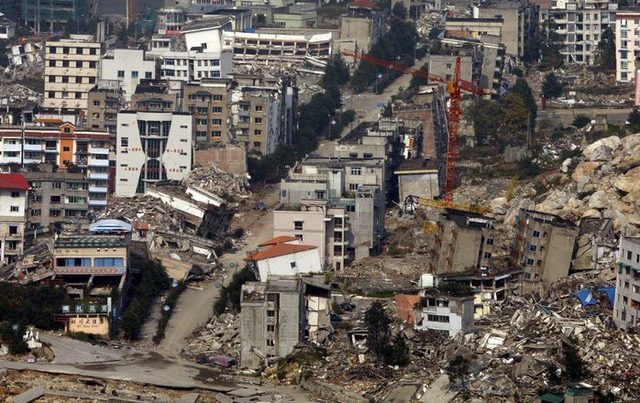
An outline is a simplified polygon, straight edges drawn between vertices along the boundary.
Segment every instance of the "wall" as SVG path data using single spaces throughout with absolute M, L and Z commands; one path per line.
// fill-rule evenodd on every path
M 308 245 L 317 246 L 321 262 L 321 266 L 325 266 L 328 241 L 327 224 L 325 221 L 326 213 L 323 211 L 298 211 L 276 210 L 273 213 L 273 237 L 303 235 L 302 243 Z M 294 230 L 294 221 L 303 221 L 303 231 L 298 231 Z
M 620 255 L 617 275 L 613 313 L 613 318 L 615 323 L 619 328 L 624 329 L 635 326 L 640 320 L 640 244 L 638 238 L 622 238 L 620 241 Z
M 421 197 L 432 199 L 436 197 L 440 196 L 438 176 L 437 172 L 433 173 L 402 174 L 397 175 L 399 184 L 400 203 L 403 203 L 407 196 L 411 195 Z
M 260 368 L 263 364 L 263 360 L 257 355 L 251 351 L 253 346 L 263 354 L 265 354 L 265 349 L 264 351 L 266 326 L 264 321 L 265 317 L 264 307 L 262 302 L 250 303 L 242 301 L 240 320 L 241 347 L 240 364 L 241 368 Z
M 72 316 L 68 318 L 67 332 L 74 333 L 79 333 L 79 332 L 101 336 L 105 337 L 109 337 L 109 324 L 108 317 L 103 315 L 97 316 L 82 316 L 78 315 L 76 316 Z
M 309 273 L 320 273 L 322 270 L 318 249 L 309 250 L 262 260 L 257 262 L 260 277 L 260 281 L 265 282 L 269 276 L 278 275 L 293 275 Z M 290 264 L 296 262 L 296 267 L 292 268 Z
M 145 54 L 144 50 L 132 49 L 114 49 L 112 58 L 106 57 L 101 60 L 100 79 L 107 80 L 118 80 L 123 90 L 123 94 L 125 101 L 130 101 L 141 79 L 156 79 L 155 68 L 155 60 L 145 60 Z
M 246 152 L 243 147 L 232 145 L 227 145 L 224 147 L 215 147 L 204 149 L 196 149 L 194 155 L 194 162 L 196 166 L 207 166 L 214 165 L 225 172 L 234 174 L 243 175 L 247 172 Z

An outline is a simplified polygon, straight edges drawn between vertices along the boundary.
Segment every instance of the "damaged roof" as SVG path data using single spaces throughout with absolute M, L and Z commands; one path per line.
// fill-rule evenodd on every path
M 258 245 L 260 247 L 276 245 L 289 242 L 296 241 L 297 239 L 296 237 L 292 236 L 279 236 L 264 242 Z
M 249 254 L 245 260 L 254 261 L 258 261 L 262 260 L 306 251 L 318 248 L 316 246 L 306 245 L 293 244 L 281 243 L 273 246 L 267 249 L 250 254 Z

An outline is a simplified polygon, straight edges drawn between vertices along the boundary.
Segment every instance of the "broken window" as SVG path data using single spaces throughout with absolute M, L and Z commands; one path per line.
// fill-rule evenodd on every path
M 302 231 L 303 229 L 303 221 L 294 221 L 294 230 L 298 231 Z
M 297 265 L 295 261 L 294 262 L 290 262 L 290 266 L 293 270 L 294 269 L 298 266 Z

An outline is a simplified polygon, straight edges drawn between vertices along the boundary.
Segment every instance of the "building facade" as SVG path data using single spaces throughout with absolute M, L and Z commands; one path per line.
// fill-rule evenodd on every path
M 13 164 L 22 165 L 46 163 L 56 167 L 61 171 L 78 171 L 84 173 L 88 179 L 89 185 L 88 203 L 91 208 L 100 209 L 106 206 L 110 177 L 110 166 L 111 136 L 107 131 L 98 131 L 80 130 L 70 123 L 65 123 L 56 128 L 41 127 L 11 128 L 0 128 L 0 145 L 1 149 L 0 164 Z
M 198 84 L 186 84 L 183 88 L 183 109 L 194 115 L 195 125 L 195 137 L 196 143 L 201 144 L 213 143 L 228 144 L 232 140 L 230 130 L 231 123 L 230 118 L 231 81 L 222 79 L 218 80 L 204 79 Z
M 135 92 L 137 86 L 141 79 L 156 79 L 156 60 L 146 57 L 144 50 L 134 49 L 116 49 L 108 52 L 101 60 L 100 77 L 101 80 L 114 80 L 119 82 L 125 101 L 130 101 L 131 97 Z
M 451 338 L 453 338 L 461 334 L 465 334 L 472 330 L 474 321 L 474 299 L 473 295 L 465 296 L 457 296 L 449 295 L 435 291 L 429 291 L 421 299 L 422 320 L 421 327 L 422 330 L 433 330 L 444 334 Z
M 90 0 L 58 0 L 54 1 L 38 0 L 21 0 L 21 5 L 22 19 L 27 27 L 33 29 L 36 33 L 49 32 L 63 32 L 71 23 L 75 23 L 81 20 L 89 19 L 90 15 Z
M 473 12 L 475 18 L 501 18 L 503 21 L 501 32 L 502 41 L 506 48 L 506 53 L 514 57 L 522 58 L 525 55 L 527 43 L 533 32 L 536 22 L 533 4 L 526 0 L 512 0 L 499 2 L 490 0 L 483 2 L 479 6 L 475 6 Z
M 574 247 L 578 233 L 578 229 L 574 224 L 555 215 L 536 211 L 522 209 L 516 219 L 516 236 L 514 240 L 512 251 L 512 261 L 515 266 L 523 269 L 523 290 L 539 289 L 540 286 L 547 286 L 556 280 L 568 275 L 571 264 Z
M 193 118 L 189 113 L 163 112 L 144 112 L 126 111 L 118 114 L 116 150 L 116 170 L 115 193 L 120 196 L 131 197 L 137 194 L 144 193 L 149 185 L 162 180 L 182 180 L 188 175 L 192 167 L 192 152 Z
M 258 280 L 265 282 L 270 276 L 279 275 L 292 276 L 300 274 L 321 273 L 320 257 L 318 251 L 318 247 L 309 245 L 305 245 L 295 237 L 287 236 L 283 236 L 274 238 L 259 245 L 259 249 L 249 254 L 245 259 L 257 275 Z
M 27 201 L 29 188 L 29 184 L 21 174 L 0 174 L 0 261 L 3 263 L 11 263 L 24 253 L 24 245 L 27 213 Z
M 613 311 L 613 316 L 614 322 L 618 328 L 626 329 L 634 327 L 639 323 L 640 307 L 640 238 L 636 237 L 621 237 L 619 247 L 619 258 L 616 283 L 615 288 L 615 295 Z
M 194 51 L 182 52 L 167 52 L 162 54 L 162 59 L 160 59 L 160 78 L 164 80 L 188 82 L 198 82 L 202 79 L 213 78 L 228 78 L 231 73 L 232 67 L 232 56 L 230 52 L 198 52 Z
M 637 71 L 640 66 L 638 66 L 636 60 L 640 55 L 640 11 L 631 11 L 623 10 L 616 13 L 615 30 L 616 52 L 616 80 L 619 82 L 634 82 L 637 78 Z
M 88 104 L 88 93 L 95 86 L 99 73 L 99 67 L 102 44 L 94 41 L 92 35 L 71 35 L 70 39 L 62 39 L 58 41 L 47 41 L 45 49 L 45 80 L 43 108 L 67 111 L 86 111 Z

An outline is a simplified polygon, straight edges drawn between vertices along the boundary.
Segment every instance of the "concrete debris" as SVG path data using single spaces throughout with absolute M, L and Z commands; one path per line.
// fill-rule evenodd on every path
M 245 197 L 250 194 L 249 187 L 249 179 L 247 175 L 237 175 L 228 173 L 214 166 L 208 166 L 206 167 L 198 167 L 192 170 L 187 178 L 182 182 L 186 186 L 190 186 L 194 185 L 212 192 L 220 196 L 228 196 Z
M 206 325 L 199 328 L 191 337 L 183 349 L 183 353 L 186 357 L 195 361 L 201 364 L 216 366 L 229 366 L 228 360 L 226 365 L 220 357 L 225 356 L 235 360 L 239 359 L 240 345 L 240 316 L 229 313 L 226 313 L 212 318 Z

